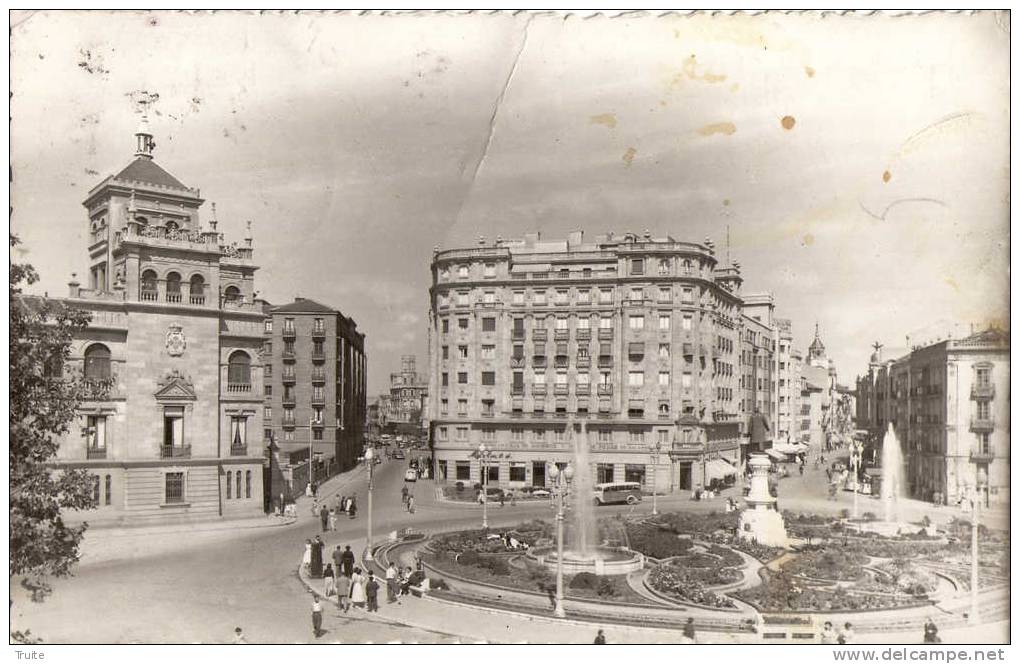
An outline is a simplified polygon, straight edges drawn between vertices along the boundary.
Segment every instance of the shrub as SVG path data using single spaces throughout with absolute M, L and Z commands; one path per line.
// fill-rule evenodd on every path
M 493 576 L 509 576 L 511 572 L 510 567 L 506 560 L 500 557 L 482 557 L 478 564 L 489 571 Z
M 616 594 L 616 590 L 612 581 L 606 577 L 601 577 L 598 582 L 597 591 L 598 596 L 603 597 L 610 597 Z
M 682 554 L 690 548 L 692 544 L 689 538 L 679 538 L 674 532 L 642 524 L 628 524 L 627 529 L 627 534 L 631 549 L 655 558 L 666 558 Z
M 596 589 L 600 580 L 595 574 L 587 572 L 580 572 L 573 577 L 569 584 L 569 588 L 580 589 Z
M 840 510 L 839 514 L 840 518 L 844 519 L 849 518 L 850 514 L 850 510 L 846 508 L 844 508 Z
M 463 491 L 465 485 L 464 485 L 463 481 L 457 481 L 455 485 L 457 492 L 459 493 Z
M 465 550 L 457 558 L 457 563 L 461 565 L 478 565 L 481 557 L 475 550 Z
M 863 512 L 862 519 L 867 522 L 872 522 L 877 520 L 877 516 L 872 512 Z
M 429 582 L 430 589 L 435 590 L 449 590 L 449 586 L 444 579 L 440 578 L 436 578 L 432 579 L 430 577 Z

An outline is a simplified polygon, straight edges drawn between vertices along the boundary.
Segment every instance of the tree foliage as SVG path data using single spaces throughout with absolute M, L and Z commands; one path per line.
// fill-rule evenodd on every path
M 62 510 L 94 508 L 92 476 L 85 470 L 76 469 L 57 472 L 48 464 L 56 455 L 59 436 L 68 432 L 75 421 L 81 386 L 64 379 L 62 372 L 73 336 L 89 325 L 90 314 L 49 299 L 23 295 L 22 288 L 37 281 L 38 275 L 30 264 L 12 264 L 10 270 L 10 380 L 10 534 L 9 575 L 20 576 L 22 585 L 32 591 L 34 599 L 40 599 L 51 590 L 45 579 L 68 575 L 78 556 L 78 548 L 87 524 L 67 525 L 62 518 Z M 12 235 L 9 242 L 12 250 L 20 241 Z

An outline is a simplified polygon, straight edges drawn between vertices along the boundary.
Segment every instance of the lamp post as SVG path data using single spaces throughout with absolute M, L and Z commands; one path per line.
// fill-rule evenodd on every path
M 369 447 L 365 453 L 365 459 L 368 464 L 369 469 L 368 490 L 367 534 L 367 552 L 364 559 L 369 562 L 373 561 L 373 549 L 372 545 L 373 541 L 372 532 L 373 493 L 374 453 L 373 447 Z
M 563 526 L 565 515 L 564 501 L 568 483 L 572 480 L 574 472 L 573 466 L 569 465 L 561 471 L 555 463 L 549 468 L 549 475 L 554 480 L 558 501 L 558 505 L 556 517 L 557 525 L 557 553 L 555 606 L 554 613 L 556 617 L 565 617 L 565 612 L 563 604 L 563 560 L 564 550 L 563 541 L 564 537 Z
M 659 513 L 657 507 L 657 469 L 659 458 L 659 454 L 661 450 L 661 441 L 656 441 L 651 447 L 651 458 L 653 467 L 652 482 L 652 494 L 653 498 L 652 509 L 652 515 L 658 515 Z
M 483 442 L 478 446 L 478 453 L 480 461 L 482 494 L 483 513 L 482 528 L 488 529 L 487 512 L 487 505 L 488 501 L 487 488 L 487 461 L 491 451 L 487 449 Z

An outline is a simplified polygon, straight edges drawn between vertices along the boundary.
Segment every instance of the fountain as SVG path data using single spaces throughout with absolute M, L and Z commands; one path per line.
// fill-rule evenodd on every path
M 565 549 L 563 559 L 564 573 L 573 574 L 586 571 L 600 576 L 624 574 L 643 568 L 644 556 L 623 547 L 606 546 L 599 541 L 593 494 L 593 480 L 586 423 L 582 420 L 580 437 L 576 435 L 573 420 L 567 423 L 567 433 L 573 448 L 572 452 L 574 473 L 570 490 L 571 508 L 566 517 Z M 556 547 L 532 547 L 527 555 L 554 570 L 557 564 Z
M 857 530 L 861 532 L 874 532 L 884 536 L 893 537 L 902 532 L 918 531 L 919 526 L 901 520 L 899 500 L 903 495 L 903 459 L 901 447 L 891 422 L 883 438 L 881 457 L 882 478 L 881 491 L 881 498 L 883 505 L 883 520 L 856 523 Z M 935 535 L 934 526 L 926 528 L 929 535 Z
M 776 508 L 776 498 L 771 495 L 768 484 L 768 473 L 772 463 L 765 454 L 752 454 L 748 462 L 751 472 L 750 489 L 745 501 L 748 507 L 740 513 L 738 532 L 740 538 L 753 541 L 766 546 L 787 547 L 788 539 L 783 518 Z

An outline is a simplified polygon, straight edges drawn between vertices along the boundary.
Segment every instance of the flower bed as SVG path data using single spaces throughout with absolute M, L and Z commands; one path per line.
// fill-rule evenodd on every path
M 931 593 L 938 587 L 938 580 L 932 573 L 922 568 L 912 561 L 905 559 L 896 559 L 877 566 L 879 570 L 885 572 L 888 576 L 879 575 L 875 580 L 878 585 L 886 589 L 896 590 L 910 595 L 921 596 Z
M 719 585 L 717 584 L 708 584 L 699 577 L 702 573 L 671 564 L 662 564 L 653 569 L 648 577 L 648 581 L 652 588 L 660 592 L 683 601 L 712 608 L 731 608 L 736 605 L 730 598 L 707 589 L 706 585 Z
M 629 523 L 626 527 L 627 536 L 631 549 L 651 557 L 659 559 L 668 558 L 684 554 L 691 548 L 693 542 L 688 538 L 681 538 L 673 531 L 642 523 Z
M 868 557 L 862 554 L 842 549 L 830 548 L 806 552 L 784 565 L 784 571 L 790 574 L 801 575 L 817 579 L 825 579 L 839 581 L 858 581 L 868 576 L 862 565 L 868 564 Z
M 844 587 L 830 588 L 819 588 L 808 586 L 784 571 L 769 575 L 760 586 L 735 592 L 734 596 L 755 606 L 760 610 L 774 612 L 829 611 L 835 612 L 848 611 L 875 610 L 927 605 L 931 603 L 917 597 L 901 593 L 859 592 Z

